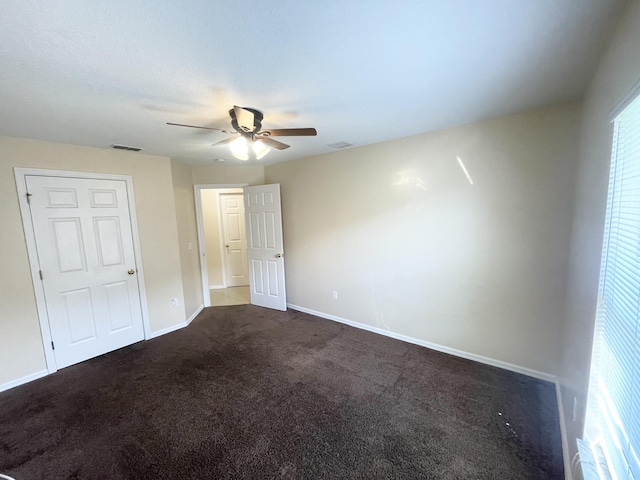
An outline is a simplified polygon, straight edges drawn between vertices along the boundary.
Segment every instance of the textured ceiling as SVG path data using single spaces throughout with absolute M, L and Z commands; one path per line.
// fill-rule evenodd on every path
M 229 128 L 228 110 L 234 104 L 256 108 L 264 112 L 264 128 L 316 127 L 318 137 L 280 137 L 292 147 L 285 151 L 274 151 L 258 163 L 273 163 L 334 151 L 327 145 L 342 141 L 363 145 L 440 129 L 580 97 L 593 74 L 599 56 L 621 12 L 624 0 L 518 0 L 362 1 L 330 0 L 314 2 L 295 0 L 215 1 L 98 0 L 4 0 L 0 5 L 0 134 L 105 148 L 116 142 L 143 147 L 146 153 L 165 155 L 193 164 L 210 164 L 218 157 L 239 165 L 226 148 L 210 145 L 227 137 L 224 133 L 167 126 L 165 121 Z

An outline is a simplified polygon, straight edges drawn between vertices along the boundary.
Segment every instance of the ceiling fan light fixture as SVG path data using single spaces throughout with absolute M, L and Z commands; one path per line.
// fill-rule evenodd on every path
M 216 142 L 212 146 L 219 147 L 229 145 L 231 152 L 236 159 L 246 161 L 250 159 L 258 160 L 266 156 L 271 149 L 284 150 L 291 146 L 270 137 L 293 136 L 317 136 L 316 128 L 286 128 L 262 130 L 263 113 L 253 108 L 234 106 L 229 112 L 232 127 L 235 132 L 228 131 L 218 128 L 167 122 L 168 125 L 202 129 L 220 131 L 235 136 Z M 250 142 L 252 151 L 249 150 Z
M 249 160 L 247 139 L 242 136 L 229 143 L 230 150 L 234 157 L 240 160 Z
M 254 141 L 252 146 L 257 159 L 259 160 L 265 156 L 269 153 L 271 149 L 267 146 L 260 140 L 255 140 L 257 141 Z

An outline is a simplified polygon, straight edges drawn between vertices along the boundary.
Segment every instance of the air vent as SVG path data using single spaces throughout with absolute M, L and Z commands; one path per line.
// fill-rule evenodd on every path
M 144 149 L 138 147 L 130 146 L 119 144 L 112 144 L 111 148 L 119 150 L 123 150 L 137 152 L 138 152 Z
M 336 149 L 342 149 L 353 146 L 354 145 L 349 143 L 342 141 L 334 143 L 327 145 L 330 147 Z

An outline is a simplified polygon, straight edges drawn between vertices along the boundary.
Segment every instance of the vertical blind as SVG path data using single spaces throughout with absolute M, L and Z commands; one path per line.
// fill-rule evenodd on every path
M 604 237 L 591 377 L 587 432 L 589 439 L 602 449 L 612 478 L 640 480 L 640 230 L 640 97 L 638 97 L 616 117 L 615 122 Z

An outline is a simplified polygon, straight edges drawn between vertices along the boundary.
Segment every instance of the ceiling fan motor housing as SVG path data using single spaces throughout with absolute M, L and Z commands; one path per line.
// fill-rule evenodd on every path
M 253 115 L 253 129 L 249 129 L 248 125 L 240 125 L 237 118 L 236 113 L 234 109 L 229 109 L 229 114 L 231 118 L 231 123 L 234 129 L 242 135 L 248 138 L 253 139 L 254 134 L 260 131 L 262 124 L 263 114 L 259 111 L 251 108 L 243 107 L 241 109 L 251 112 Z

